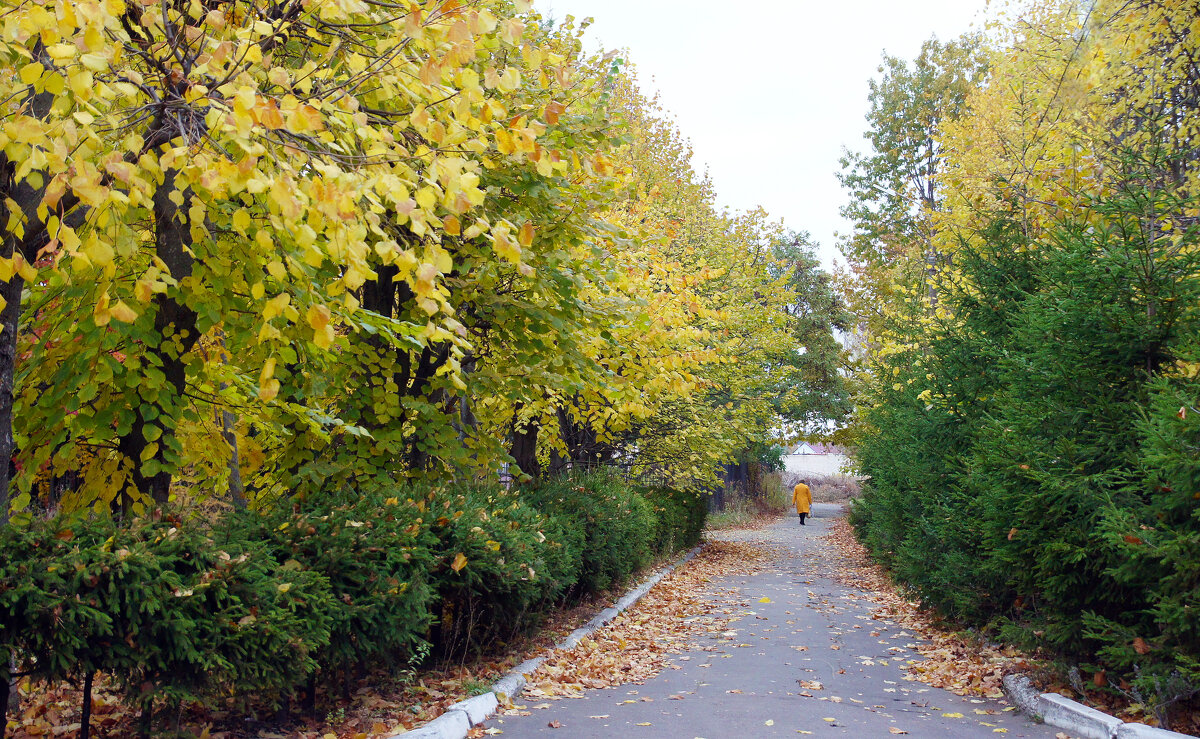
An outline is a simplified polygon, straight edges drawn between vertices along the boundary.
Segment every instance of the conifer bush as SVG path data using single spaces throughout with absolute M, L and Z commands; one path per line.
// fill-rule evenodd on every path
M 570 546 L 582 553 L 580 573 L 572 594 L 579 595 L 600 592 L 620 583 L 652 561 L 657 518 L 651 505 L 623 480 L 614 474 L 602 472 L 575 478 L 556 479 L 522 492 L 524 496 L 540 509 L 563 520 Z
M 443 654 L 483 648 L 536 624 L 578 579 L 583 553 L 559 516 L 543 513 L 521 498 L 521 494 L 496 487 L 469 486 L 438 490 L 427 497 L 432 530 L 437 542 L 433 576 L 438 598 L 437 646 Z
M 863 498 L 852 507 L 852 520 L 865 544 L 929 605 L 960 622 L 992 628 L 1009 640 L 1046 650 L 1065 662 L 1110 670 L 1150 701 L 1168 701 L 1200 684 L 1200 604 L 1194 587 L 1200 574 L 1200 521 L 1195 514 L 1200 483 L 1200 413 L 1194 412 L 1200 392 L 1200 318 L 1193 307 L 1200 303 L 1200 228 L 1178 229 L 1168 250 L 1142 227 L 1154 214 L 1179 212 L 1184 204 L 1173 196 L 1131 185 L 1091 203 L 1087 220 L 1063 219 L 1035 245 L 1023 244 L 1002 221 L 969 242 L 954 257 L 963 290 L 947 284 L 939 295 L 939 309 L 954 319 L 935 322 L 909 348 L 884 362 L 889 374 L 878 386 L 857 457 L 862 472 L 870 476 Z
M 636 489 L 637 493 L 649 503 L 655 514 L 654 549 L 661 554 L 669 554 L 675 551 L 694 547 L 700 540 L 708 510 L 708 502 L 704 494 L 690 490 L 680 490 L 666 486 L 643 486 Z
M 86 678 L 103 671 L 123 685 L 128 700 L 142 709 L 145 725 L 159 700 L 171 705 L 249 691 L 266 702 L 285 696 L 317 667 L 313 655 L 329 641 L 329 585 L 321 576 L 279 568 L 255 543 L 226 538 L 218 545 L 206 524 L 154 517 L 117 525 L 110 521 L 61 517 L 5 529 L 0 536 L 0 613 L 0 647 L 16 655 L 19 667 L 40 679 Z
M 431 606 L 435 593 L 430 584 L 434 542 L 427 519 L 426 504 L 401 489 L 382 487 L 367 491 L 346 489 L 316 492 L 287 501 L 265 511 L 240 514 L 231 536 L 265 543 L 270 554 L 284 571 L 316 573 L 327 581 L 331 591 L 330 638 L 315 656 L 322 670 L 341 670 L 367 661 L 406 662 L 426 652 L 426 634 L 432 619 Z

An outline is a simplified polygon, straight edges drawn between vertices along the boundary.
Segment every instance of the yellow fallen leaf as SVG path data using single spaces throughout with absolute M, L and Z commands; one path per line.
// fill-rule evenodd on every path
M 995 728 L 997 729 L 993 729 L 993 733 L 1006 733 L 1009 731 L 1005 728 Z
M 942 716 L 946 718 L 963 718 L 963 714 L 958 712 L 953 712 L 951 713 L 943 713 Z
M 650 726 L 653 724 L 650 722 L 640 722 L 635 725 L 642 726 Z
M 909 734 L 906 730 L 899 729 L 898 727 L 889 727 L 889 733 L 898 735 L 903 734 Z
M 768 726 L 772 726 L 774 725 L 774 721 L 769 719 L 764 722 L 764 725 Z
M 768 597 L 764 597 L 760 599 L 757 601 L 760 603 L 770 603 L 773 601 Z
M 451 565 L 452 570 L 459 573 L 467 564 L 467 559 L 461 552 L 456 555 L 452 564 Z
M 829 722 L 836 722 L 836 720 L 835 718 L 831 718 L 825 717 L 827 718 L 823 718 L 824 721 Z

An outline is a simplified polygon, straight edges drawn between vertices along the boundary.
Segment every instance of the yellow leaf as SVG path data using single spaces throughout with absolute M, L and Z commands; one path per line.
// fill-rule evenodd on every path
M 519 242 L 522 246 L 527 247 L 531 246 L 534 238 L 534 227 L 530 221 L 526 221 L 521 227 L 519 237 Z
M 233 215 L 232 224 L 235 230 L 244 236 L 251 223 L 251 215 L 245 208 L 239 210 Z
M 964 718 L 963 714 L 958 712 L 952 712 L 950 713 L 943 713 L 942 716 L 946 718 Z
M 95 267 L 102 268 L 110 264 L 113 260 L 115 253 L 112 247 L 107 243 L 96 236 L 96 234 L 92 234 L 88 239 L 82 250 L 82 252 Z
M 456 573 L 461 571 L 466 565 L 468 561 L 466 557 L 460 552 L 455 557 L 451 565 L 451 569 Z
M 126 323 L 132 323 L 138 316 L 139 314 L 122 301 L 118 301 L 110 310 L 111 317 L 117 320 Z
M 514 241 L 506 230 L 498 229 L 493 232 L 493 241 L 496 252 L 500 257 L 512 262 L 517 262 L 520 260 L 521 252 L 519 245 Z
M 770 603 L 773 601 L 768 597 L 764 597 L 760 599 L 757 601 L 760 603 Z
M 94 72 L 98 72 L 106 70 L 108 65 L 106 60 L 102 55 L 95 53 L 87 53 L 80 56 L 80 61 L 85 67 Z
M 20 78 L 22 82 L 27 85 L 32 85 L 40 78 L 44 70 L 43 66 L 37 61 L 22 67 L 19 73 Z
M 336 335 L 332 325 L 327 325 L 314 331 L 313 343 L 323 349 L 329 349 L 333 344 Z
M 93 320 L 97 326 L 105 326 L 110 322 L 111 316 L 109 308 L 110 304 L 110 298 L 106 290 L 97 301 L 93 313 Z
M 324 305 L 314 305 L 309 308 L 306 314 L 306 318 L 310 326 L 315 330 L 321 330 L 330 323 L 331 315 L 330 309 Z

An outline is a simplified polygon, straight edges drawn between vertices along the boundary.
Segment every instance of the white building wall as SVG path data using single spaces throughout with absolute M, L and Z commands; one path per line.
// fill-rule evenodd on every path
M 790 473 L 828 476 L 846 474 L 844 467 L 848 461 L 846 456 L 838 454 L 815 454 L 813 455 L 785 455 L 783 459 L 786 472 Z

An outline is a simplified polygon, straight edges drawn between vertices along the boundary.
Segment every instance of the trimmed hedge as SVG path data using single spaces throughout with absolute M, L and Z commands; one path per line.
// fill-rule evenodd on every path
M 569 546 L 581 553 L 581 568 L 572 593 L 577 596 L 599 592 L 624 581 L 651 561 L 655 551 L 653 544 L 658 521 L 651 504 L 618 477 L 603 472 L 576 479 L 556 479 L 526 491 L 521 494 L 542 510 L 564 522 Z
M 430 530 L 427 514 L 409 497 L 379 491 L 368 493 L 340 491 L 330 494 L 309 496 L 263 513 L 248 513 L 232 516 L 227 534 L 233 539 L 264 542 L 275 563 L 284 570 L 318 573 L 328 584 L 332 601 L 329 639 L 315 657 L 323 670 L 344 669 L 367 661 L 404 662 L 424 652 L 426 634 L 431 622 L 431 603 L 436 595 L 428 580 L 435 563 L 435 539 Z
M 128 703 L 141 707 L 146 731 L 155 706 L 247 696 L 260 703 L 279 704 L 317 675 L 369 663 L 418 662 L 433 648 L 449 657 L 497 645 L 535 624 L 563 599 L 599 592 L 626 580 L 655 558 L 698 542 L 707 507 L 701 495 L 660 487 L 636 488 L 609 474 L 512 491 L 483 486 L 444 488 L 421 494 L 390 489 L 373 492 L 340 491 L 298 497 L 267 511 L 233 513 L 208 521 L 181 522 L 159 514 L 123 523 L 67 517 L 0 529 L 0 655 L 15 654 L 17 668 L 43 680 L 78 679 L 104 672 L 123 685 Z
M 638 487 L 637 493 L 650 503 L 656 517 L 656 524 L 653 538 L 655 551 L 664 554 L 693 547 L 699 542 L 708 512 L 708 502 L 704 494 L 694 491 L 683 491 L 664 486 Z
M 581 565 L 581 551 L 575 544 L 578 537 L 569 536 L 560 517 L 544 514 L 515 492 L 476 487 L 436 491 L 428 496 L 432 530 L 436 539 L 437 563 L 433 575 L 440 605 L 434 644 L 441 654 L 485 647 L 498 640 L 504 640 L 537 622 L 577 580 Z
M 217 546 L 205 526 L 183 526 L 168 520 L 138 520 L 119 528 L 110 522 L 61 518 L 23 528 L 9 527 L 0 533 L 0 649 L 16 655 L 19 668 L 41 679 L 84 678 L 100 671 L 111 675 L 124 687 L 128 701 L 147 710 L 158 698 L 170 703 L 199 700 L 224 691 L 253 690 L 259 698 L 277 698 L 291 692 L 315 667 L 314 652 L 329 640 L 329 585 L 322 577 L 277 567 L 257 545 Z

